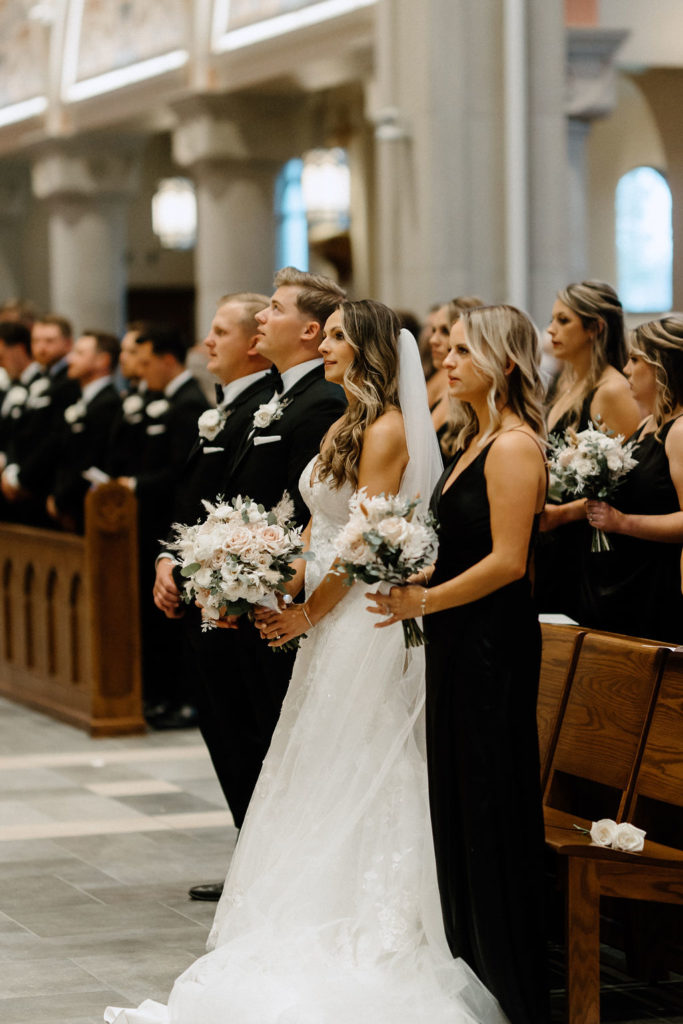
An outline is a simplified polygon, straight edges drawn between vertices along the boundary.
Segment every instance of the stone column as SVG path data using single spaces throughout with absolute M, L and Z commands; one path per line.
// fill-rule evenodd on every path
M 289 122 L 287 111 L 280 109 L 277 100 L 265 98 L 204 97 L 192 100 L 178 107 L 180 122 L 173 135 L 173 153 L 175 161 L 192 175 L 197 187 L 198 226 L 195 262 L 197 336 L 203 337 L 213 317 L 218 299 L 225 293 L 245 290 L 271 293 L 273 280 L 275 241 L 274 186 L 276 176 L 285 159 L 298 152 L 298 132 Z
M 547 315 L 548 288 L 556 288 L 564 273 L 566 162 L 562 103 L 563 65 L 563 23 L 559 6 L 540 0 L 398 0 L 379 0 L 376 42 L 376 78 L 368 92 L 368 115 L 375 123 L 377 160 L 376 201 L 377 259 L 376 274 L 380 295 L 386 301 L 423 312 L 431 302 L 462 293 L 479 293 L 487 300 L 530 304 L 532 315 Z M 511 85 L 523 109 L 517 110 L 508 102 Z M 524 261 L 523 274 L 513 261 Z
M 25 298 L 22 279 L 22 260 L 21 243 L 22 239 L 21 218 L 25 214 L 27 186 L 25 168 L 23 174 L 21 169 L 11 164 L 5 163 L 0 174 L 0 302 L 13 298 Z
M 591 28 L 571 27 L 567 34 L 567 74 L 565 110 L 567 117 L 567 136 L 569 173 L 567 198 L 569 219 L 568 276 L 571 281 L 583 280 L 587 275 L 589 236 L 586 200 L 588 186 L 586 162 L 586 146 L 591 124 L 595 120 L 608 116 L 615 108 L 617 101 L 617 76 L 613 58 L 629 32 Z
M 52 310 L 72 319 L 76 332 L 89 328 L 121 332 L 124 325 L 126 279 L 125 274 L 126 204 L 137 184 L 138 161 L 136 152 L 128 152 L 119 137 L 115 146 L 91 143 L 51 146 L 35 159 L 31 170 L 34 195 L 49 204 L 50 299 Z

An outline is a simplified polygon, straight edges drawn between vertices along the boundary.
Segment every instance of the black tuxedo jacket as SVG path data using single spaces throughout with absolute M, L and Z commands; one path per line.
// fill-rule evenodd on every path
M 101 468 L 112 477 L 135 477 L 141 469 L 146 434 L 145 409 L 150 402 L 163 398 L 163 393 L 146 390 L 140 391 L 133 389 L 121 395 L 121 405 L 112 422 L 106 459 Z M 136 398 L 140 400 L 140 407 L 126 410 L 126 402 Z
M 136 489 L 139 505 L 141 534 L 151 542 L 166 535 L 172 519 L 172 506 L 175 486 L 197 435 L 197 422 L 200 415 L 209 407 L 205 396 L 193 377 L 184 383 L 172 396 L 151 401 L 146 405 L 144 424 L 144 439 L 139 471 L 136 475 Z M 163 401 L 167 403 L 165 411 L 155 417 L 156 401 Z
M 191 524 L 206 517 L 206 512 L 201 499 L 212 501 L 222 494 L 233 463 L 253 425 L 253 416 L 259 405 L 267 402 L 273 394 L 273 383 L 266 377 L 253 382 L 224 408 L 225 422 L 219 433 L 211 440 L 198 436 L 177 482 L 173 511 L 173 522 Z
M 332 423 L 342 415 L 346 407 L 346 399 L 342 389 L 337 385 L 325 381 L 323 367 L 318 365 L 280 397 L 282 412 L 280 419 L 275 419 L 266 427 L 256 429 L 245 437 L 229 469 L 229 475 L 222 483 L 221 491 L 226 497 L 247 496 L 269 508 L 281 500 L 284 490 L 288 491 L 294 503 L 296 523 L 304 525 L 309 517 L 308 510 L 299 492 L 299 480 L 302 470 L 319 449 L 322 438 Z
M 108 383 L 86 406 L 84 416 L 71 423 L 63 420 L 61 431 L 61 440 L 58 451 L 53 493 L 58 510 L 75 522 L 77 531 L 81 532 L 84 524 L 84 500 L 90 485 L 82 476 L 83 471 L 93 466 L 101 467 L 105 460 L 112 423 L 120 408 L 120 397 L 114 386 Z
M 45 391 L 33 397 L 31 393 L 35 380 L 29 390 L 29 397 L 21 417 L 16 426 L 12 440 L 12 449 L 8 454 L 8 461 L 19 465 L 19 482 L 26 491 L 40 498 L 44 498 L 53 491 L 54 470 L 62 434 L 64 410 L 80 398 L 81 390 L 77 381 L 68 378 L 67 373 L 68 368 L 65 362 L 54 375 L 48 377 L 48 385 Z

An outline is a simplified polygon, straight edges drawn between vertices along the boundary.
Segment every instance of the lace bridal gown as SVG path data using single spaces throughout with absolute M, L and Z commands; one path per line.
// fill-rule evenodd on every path
M 205 954 L 176 980 L 167 1006 L 148 1000 L 136 1010 L 107 1009 L 104 1020 L 118 1024 L 475 1024 L 502 1024 L 505 1019 L 497 1003 L 464 962 L 451 957 L 444 937 L 434 863 L 423 739 L 424 657 L 422 649 L 405 653 L 401 625 L 374 630 L 375 618 L 366 612 L 366 584 L 356 583 L 302 642 L 280 718 L 241 832 Z M 301 490 L 313 516 L 311 544 L 317 559 L 306 564 L 306 591 L 314 590 L 333 561 L 332 539 L 348 519 L 349 484 L 337 490 L 315 478 L 313 459 L 301 477 Z

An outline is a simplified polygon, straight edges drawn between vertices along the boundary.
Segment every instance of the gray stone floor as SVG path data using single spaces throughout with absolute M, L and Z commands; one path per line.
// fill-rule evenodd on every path
M 223 878 L 237 837 L 202 742 L 195 730 L 95 741 L 78 730 L 0 699 L 0 1023 L 14 1024 L 97 1024 L 106 1005 L 136 1005 L 146 997 L 164 1000 L 176 975 L 203 952 L 215 905 L 192 902 L 187 895 L 189 885 Z

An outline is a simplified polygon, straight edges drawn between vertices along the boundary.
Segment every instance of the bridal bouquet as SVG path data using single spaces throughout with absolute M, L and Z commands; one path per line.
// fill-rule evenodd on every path
M 186 578 L 183 599 L 188 603 L 194 599 L 202 606 L 203 630 L 215 628 L 217 619 L 229 615 L 252 614 L 253 606 L 258 604 L 278 610 L 277 594 L 285 594 L 285 583 L 294 576 L 293 559 L 311 557 L 302 550 L 301 529 L 295 526 L 292 518 L 295 507 L 286 491 L 279 503 L 270 512 L 249 498 L 238 496 L 227 503 L 219 498 L 215 504 L 203 500 L 208 517 L 194 525 L 174 524 L 175 539 L 170 547 L 176 551 L 181 562 L 181 575 Z M 300 637 L 276 649 L 281 650 L 297 648 Z
M 632 455 L 636 441 L 623 442 L 623 435 L 609 435 L 605 430 L 590 423 L 588 428 L 578 433 L 571 427 L 566 430 L 562 439 L 551 436 L 549 443 L 550 490 L 556 498 L 562 495 L 582 496 L 598 500 L 611 501 L 622 479 L 638 462 Z M 609 539 L 602 530 L 593 527 L 591 551 L 610 551 Z
M 433 516 L 414 513 L 421 500 L 381 495 L 369 498 L 363 488 L 355 494 L 350 503 L 350 518 L 335 539 L 335 549 L 341 572 L 345 573 L 348 586 L 357 580 L 372 584 L 379 581 L 395 584 L 404 584 L 413 575 L 433 563 L 438 545 Z M 414 618 L 402 622 L 406 649 L 424 644 L 424 634 Z

